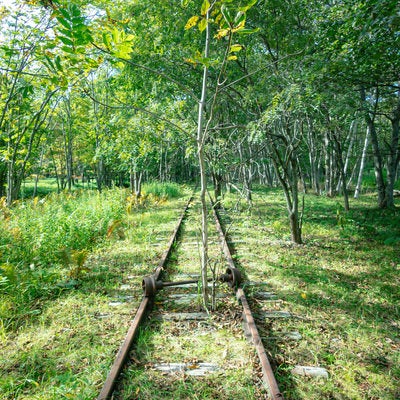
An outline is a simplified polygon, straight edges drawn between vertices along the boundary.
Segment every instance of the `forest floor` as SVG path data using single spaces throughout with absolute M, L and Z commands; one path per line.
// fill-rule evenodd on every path
M 252 208 L 236 194 L 226 195 L 224 201 L 226 212 L 223 217 L 237 265 L 245 275 L 245 290 L 257 319 L 259 330 L 276 373 L 279 386 L 286 399 L 377 399 L 392 400 L 400 398 L 400 291 L 400 209 L 384 211 L 375 208 L 376 199 L 372 194 L 352 201 L 350 213 L 344 212 L 338 200 L 306 195 L 304 216 L 304 246 L 290 243 L 284 198 L 281 190 L 255 190 Z M 14 331 L 0 330 L 0 399 L 94 399 L 98 394 L 141 298 L 141 279 L 154 270 L 187 199 L 182 197 L 135 210 L 86 261 L 86 272 L 70 287 L 32 307 L 33 312 Z M 204 335 L 199 337 L 194 346 L 188 336 L 193 327 L 181 324 L 177 333 L 169 322 L 152 322 L 142 331 L 116 398 L 144 399 L 155 398 L 181 398 L 263 399 L 254 356 L 240 332 L 234 302 L 228 298 L 219 301 L 215 318 L 203 326 Z M 150 364 L 177 352 L 174 360 L 223 362 L 224 373 L 200 380 L 179 375 L 172 378 L 154 371 Z M 178 264 L 187 265 L 187 273 L 196 273 L 198 262 L 199 223 L 193 206 L 193 212 L 185 225 L 186 240 L 176 250 L 168 268 L 170 274 L 179 273 Z M 317 378 L 292 374 L 293 367 L 300 366 L 324 368 L 329 376 Z M 266 292 L 274 294 L 273 301 L 266 302 L 256 296 L 254 285 L 249 282 L 264 283 Z M 211 251 L 212 263 L 216 265 L 224 262 L 215 247 Z M 201 303 L 194 299 L 193 311 L 201 308 Z M 211 231 L 213 246 L 219 243 Z M 228 362 L 239 367 L 229 369 Z

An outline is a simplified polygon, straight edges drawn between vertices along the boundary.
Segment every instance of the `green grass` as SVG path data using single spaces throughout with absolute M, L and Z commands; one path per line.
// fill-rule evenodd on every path
M 207 378 L 198 378 L 188 377 L 184 379 L 178 379 L 172 385 L 170 380 L 166 377 L 160 376 L 159 372 L 150 372 L 143 368 L 137 368 L 134 376 L 127 376 L 127 381 L 130 377 L 136 384 L 129 387 L 123 387 L 123 393 L 117 397 L 122 400 L 126 400 L 134 398 L 138 398 L 142 400 L 159 399 L 178 400 L 185 400 L 189 398 L 199 400 L 210 400 L 214 399 L 229 400 L 257 398 L 257 390 L 254 386 L 252 381 L 247 380 L 238 374 L 230 373 L 226 376 L 215 376 L 211 375 Z
M 45 179 L 40 179 L 38 183 L 37 189 L 37 193 L 36 193 L 38 197 L 44 197 L 49 194 L 57 192 L 58 188 L 56 179 L 47 178 Z M 27 179 L 22 183 L 21 189 L 20 198 L 25 199 L 32 198 L 34 191 L 34 179 Z
M 57 184 L 57 180 L 54 178 L 40 178 L 37 187 L 36 196 L 42 198 L 52 193 L 56 193 L 60 190 Z M 33 197 L 35 184 L 33 179 L 29 178 L 23 182 L 21 187 L 20 198 L 25 200 Z M 78 191 L 83 189 L 87 190 L 90 189 L 97 190 L 97 185 L 94 179 L 89 183 L 82 183 L 81 181 L 77 182 L 72 186 L 71 191 Z
M 168 182 L 170 183 L 150 182 L 152 183 L 147 183 L 143 185 L 143 192 L 146 194 L 151 194 L 157 197 L 163 197 L 171 199 L 180 197 L 182 193 L 182 186 L 175 183 Z
M 399 337 L 400 298 L 399 283 L 400 257 L 397 239 L 400 235 L 400 210 L 380 210 L 375 207 L 376 197 L 368 193 L 358 200 L 352 200 L 350 213 L 345 213 L 337 199 L 329 199 L 310 195 L 306 196 L 303 233 L 305 245 L 299 246 L 290 244 L 282 193 L 274 189 L 255 193 L 254 208 L 249 212 L 246 205 L 231 197 L 226 199 L 226 205 L 230 208 L 232 224 L 230 233 L 233 240 L 246 237 L 246 244 L 239 243 L 235 246 L 237 261 L 246 269 L 249 280 L 265 280 L 282 301 L 276 308 L 291 312 L 294 319 L 268 321 L 262 329 L 264 335 L 279 338 L 272 341 L 265 342 L 277 365 L 278 379 L 287 399 L 399 399 L 400 376 Z M 329 380 L 316 380 L 291 375 L 290 371 L 296 365 L 321 366 L 327 369 L 330 375 Z M 290 342 L 280 339 L 280 333 L 295 330 L 302 335 L 302 340 Z
M 254 193 L 254 207 L 250 210 L 245 202 L 234 195 L 226 196 L 224 202 L 230 214 L 225 220 L 235 252 L 234 258 L 247 280 L 266 283 L 262 290 L 275 292 L 278 298 L 272 302 L 257 300 L 253 295 L 259 289 L 246 285 L 245 289 L 254 311 L 279 310 L 291 312 L 294 318 L 256 321 L 285 399 L 374 399 L 393 400 L 400 397 L 399 285 L 400 257 L 397 239 L 400 235 L 400 209 L 385 211 L 376 209 L 376 196 L 367 193 L 358 200 L 351 200 L 351 212 L 344 213 L 340 200 L 306 195 L 304 221 L 304 246 L 291 245 L 284 198 L 281 190 L 262 190 Z M 43 399 L 92 399 L 97 396 L 141 298 L 140 280 L 156 267 L 188 194 L 185 188 L 180 188 L 185 197 L 155 202 L 139 208 L 127 208 L 126 196 L 117 191 L 101 197 L 77 194 L 73 196 L 48 198 L 43 204 L 24 202 L 16 205 L 12 211 L 2 210 L 0 254 L 2 271 L 0 288 L 0 399 L 32 400 Z M 241 313 L 233 301 L 219 301 L 216 315 L 203 326 L 204 334 L 193 340 L 190 334 L 198 329 L 197 325 L 179 328 L 168 322 L 151 322 L 153 330 L 142 330 L 117 398 L 122 399 L 187 399 L 263 399 L 258 379 L 255 375 L 255 357 L 243 339 L 238 318 Z M 223 374 L 216 373 L 200 379 L 160 375 L 147 366 L 157 354 L 161 361 L 186 359 L 213 360 L 227 368 Z M 73 280 L 68 275 L 69 269 L 56 256 L 49 261 L 39 262 L 37 240 L 49 240 L 43 260 L 48 260 L 57 247 L 75 234 L 81 244 L 76 250 L 87 249 L 86 269 Z M 198 268 L 199 219 L 191 214 L 184 229 L 186 244 L 177 247 L 168 270 L 170 274 L 178 273 L 182 265 L 188 273 Z M 295 365 L 318 366 L 327 368 L 329 380 L 295 376 L 290 372 Z M 209 252 L 215 265 L 222 260 L 217 251 L 218 241 L 215 237 Z M 67 221 L 69 235 L 52 238 L 62 221 Z M 301 340 L 287 340 L 283 335 L 295 331 L 301 333 Z M 90 237 L 91 232 L 101 232 L 95 242 L 87 244 L 82 238 Z M 35 238 L 33 226 L 46 228 Z M 53 218 L 55 225 L 40 220 L 40 216 Z M 194 298 L 191 308 L 197 311 L 201 304 Z M 10 290 L 10 283 L 14 278 L 16 290 Z M 79 216 L 75 225 L 71 213 Z M 31 267 L 32 253 L 37 255 Z M 180 307 L 172 302 L 168 307 Z

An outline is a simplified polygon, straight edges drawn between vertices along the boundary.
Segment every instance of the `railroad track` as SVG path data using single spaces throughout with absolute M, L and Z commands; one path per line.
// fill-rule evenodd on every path
M 148 322 L 150 314 L 156 318 L 167 319 L 180 325 L 184 321 L 189 322 L 191 331 L 195 330 L 212 317 L 202 310 L 198 289 L 198 285 L 201 280 L 200 276 L 192 276 L 188 270 L 188 263 L 184 261 L 185 267 L 183 272 L 176 266 L 167 265 L 176 247 L 182 242 L 181 233 L 184 220 L 187 219 L 194 198 L 190 198 L 187 203 L 170 238 L 167 247 L 152 275 L 143 277 L 142 284 L 143 296 L 136 313 L 102 388 L 97 400 L 115 399 L 115 395 L 121 385 L 121 376 L 127 362 L 132 359 L 131 353 L 134 348 L 135 341 Z M 215 282 L 218 281 L 218 290 L 221 300 L 232 298 L 234 293 L 237 300 L 236 305 L 228 304 L 229 300 L 222 305 L 231 312 L 232 319 L 237 315 L 237 310 L 233 311 L 237 306 L 238 302 L 241 306 L 241 318 L 245 335 L 253 345 L 258 358 L 258 365 L 261 370 L 265 397 L 274 400 L 283 399 L 257 328 L 254 318 L 242 286 L 242 274 L 235 264 L 223 230 L 217 210 L 212 207 L 215 224 L 215 236 L 220 239 L 213 242 L 219 249 L 220 254 L 222 248 L 224 269 L 218 275 L 214 265 L 214 278 L 211 290 L 215 291 Z M 218 365 L 197 360 L 186 363 L 174 363 L 170 362 L 158 363 L 152 363 L 153 367 L 162 373 L 174 372 L 182 374 L 199 375 L 217 371 Z M 176 301 L 184 304 L 189 311 L 169 314 L 164 310 L 162 297 L 167 297 L 173 296 L 172 305 L 176 310 Z M 171 286 L 179 293 L 169 294 Z M 187 246 L 196 245 L 196 242 L 186 242 Z M 131 398 L 139 398 L 140 387 L 137 387 L 137 396 Z M 170 281 L 163 280 L 167 275 Z M 218 256 L 214 254 L 213 256 L 215 261 Z M 201 311 L 193 312 L 193 308 Z M 182 279 L 183 276 L 191 279 Z M 178 305 L 179 309 L 185 308 Z M 129 368 L 135 368 L 134 364 Z

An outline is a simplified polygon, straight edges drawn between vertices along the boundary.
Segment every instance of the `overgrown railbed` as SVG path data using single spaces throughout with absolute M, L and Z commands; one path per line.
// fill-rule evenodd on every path
M 225 222 L 238 266 L 243 268 L 249 281 L 266 283 L 266 291 L 273 291 L 278 299 L 269 307 L 290 312 L 293 317 L 285 319 L 258 318 L 259 328 L 271 360 L 275 366 L 280 387 L 286 399 L 397 399 L 400 395 L 399 322 L 400 210 L 382 211 L 375 208 L 375 199 L 367 195 L 352 203 L 351 213 L 344 213 L 337 200 L 307 195 L 304 219 L 304 246 L 291 245 L 283 196 L 279 190 L 259 190 L 254 193 L 253 208 L 249 209 L 246 202 L 234 194 L 225 196 L 224 203 L 228 211 Z M 110 210 L 109 217 L 99 218 L 102 229 L 81 210 L 79 221 L 82 225 L 94 227 L 99 232 L 96 240 L 72 249 L 75 258 L 64 264 L 62 257 L 46 263 L 23 256 L 10 258 L 11 251 L 22 251 L 23 247 L 11 248 L 17 243 L 18 235 L 11 237 L 15 241 L 5 242 L 6 235 L 1 234 L 1 277 L 0 390 L 0 399 L 94 399 L 99 390 L 141 297 L 140 283 L 143 276 L 151 273 L 164 249 L 185 201 L 185 197 L 167 200 L 156 197 L 139 200 L 127 196 L 126 192 L 105 193 L 98 210 Z M 295 365 L 318 366 L 327 368 L 329 379 L 303 377 L 290 374 Z M 48 197 L 44 203 L 24 203 L 25 210 L 30 207 L 24 218 L 33 222 L 37 219 L 36 213 L 46 215 L 45 204 L 50 204 Z M 26 234 L 24 225 L 17 224 L 17 206 L 3 214 L 1 224 L 13 224 L 21 234 Z M 262 303 L 251 296 L 252 286 L 246 286 L 254 309 L 262 315 Z M 16 278 L 15 290 L 10 290 L 10 265 L 14 265 Z M 68 198 L 68 210 L 78 208 L 78 195 Z M 302 339 L 288 340 L 282 333 L 298 331 Z M 188 262 L 196 262 L 198 256 L 185 253 Z M 49 245 L 48 252 L 59 249 L 61 243 L 54 241 L 55 250 Z M 79 270 L 80 253 L 85 261 Z
M 158 399 L 173 400 L 193 398 L 230 400 L 237 399 L 262 399 L 265 395 L 259 376 L 259 371 L 253 346 L 244 337 L 241 324 L 241 307 L 237 303 L 233 291 L 225 283 L 217 282 L 215 288 L 216 296 L 215 309 L 211 314 L 206 314 L 199 285 L 195 284 L 169 287 L 155 293 L 155 307 L 141 327 L 139 334 L 131 352 L 131 356 L 113 394 L 115 400 L 126 400 L 134 398 L 143 400 Z M 199 256 L 198 251 L 200 239 L 201 211 L 199 202 L 194 201 L 186 216 L 177 242 L 163 272 L 163 279 L 167 281 L 180 281 L 190 278 L 199 277 Z M 208 254 L 217 276 L 226 271 L 226 263 L 221 248 L 212 215 L 209 217 L 209 245 Z

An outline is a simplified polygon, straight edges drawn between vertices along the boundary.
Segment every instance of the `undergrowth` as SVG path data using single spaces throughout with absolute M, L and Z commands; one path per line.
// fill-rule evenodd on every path
M 157 197 L 161 198 L 163 197 L 171 199 L 180 197 L 182 194 L 182 186 L 172 182 L 166 183 L 155 182 L 151 182 L 143 185 L 143 192 L 148 195 L 151 194 Z
M 50 194 L 41 200 L 37 199 L 17 202 L 10 208 L 2 207 L 0 222 L 0 294 L 2 302 L 0 313 L 3 324 L 18 325 L 24 317 L 38 312 L 38 304 L 41 298 L 50 298 L 56 296 L 69 285 L 74 285 L 76 280 L 89 271 L 84 265 L 89 252 L 105 238 L 109 225 L 122 218 L 125 212 L 126 195 L 124 191 L 114 190 L 101 193 L 89 192 L 75 192 L 71 194 Z
M 51 194 L 42 198 L 16 202 L 12 208 L 1 207 L 0 216 L 0 400 L 17 399 L 92 399 L 96 397 L 118 346 L 126 333 L 126 327 L 131 317 L 133 302 L 141 297 L 141 279 L 143 275 L 151 273 L 154 263 L 159 257 L 159 248 L 154 245 L 155 240 L 165 243 L 174 227 L 185 198 L 172 202 L 152 196 L 147 196 L 146 204 L 131 208 L 132 197 L 127 190 L 114 189 L 100 193 L 92 191 L 75 191 L 71 194 Z

